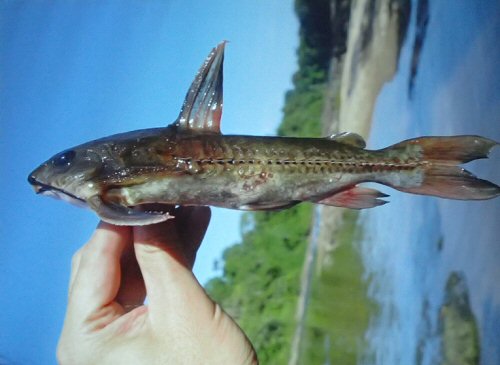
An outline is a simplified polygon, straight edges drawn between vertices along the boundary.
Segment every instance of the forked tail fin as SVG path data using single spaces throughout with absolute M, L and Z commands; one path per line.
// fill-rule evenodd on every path
M 407 178 L 390 179 L 386 182 L 396 189 L 402 191 L 416 194 L 429 195 L 452 199 L 467 200 L 475 200 L 490 199 L 500 195 L 500 187 L 493 183 L 476 177 L 466 170 L 456 165 L 483 158 L 487 158 L 490 150 L 499 143 L 492 140 L 477 136 L 456 136 L 452 137 L 423 137 L 404 141 L 382 150 L 392 158 L 398 158 L 410 166 L 414 166 L 402 172 L 403 177 L 406 173 Z

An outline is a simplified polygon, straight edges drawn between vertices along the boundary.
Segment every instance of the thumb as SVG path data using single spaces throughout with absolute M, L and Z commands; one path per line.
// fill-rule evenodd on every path
M 166 343 L 182 349 L 181 352 L 195 357 L 197 361 L 187 361 L 186 363 L 204 363 L 206 358 L 213 364 L 257 363 L 256 356 L 250 343 L 238 326 L 219 306 L 210 299 L 192 273 L 191 268 L 197 250 L 205 232 L 210 218 L 210 210 L 205 207 L 184 208 L 174 213 L 175 218 L 159 224 L 134 228 L 134 237 L 136 257 L 142 272 L 147 292 L 149 323 L 153 331 Z

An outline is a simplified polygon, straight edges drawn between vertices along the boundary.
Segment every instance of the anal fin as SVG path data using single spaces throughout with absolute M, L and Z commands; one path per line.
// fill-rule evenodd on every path
M 379 206 L 388 203 L 388 202 L 379 198 L 387 197 L 388 195 L 382 193 L 374 189 L 355 186 L 337 193 L 333 195 L 315 202 L 315 203 L 333 206 L 342 207 L 353 209 L 364 209 Z

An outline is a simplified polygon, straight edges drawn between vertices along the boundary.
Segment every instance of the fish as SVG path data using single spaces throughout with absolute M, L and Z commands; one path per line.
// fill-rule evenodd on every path
M 56 154 L 29 174 L 28 181 L 37 193 L 54 197 L 92 209 L 102 221 L 117 225 L 150 225 L 174 218 L 170 213 L 160 210 L 148 210 L 143 208 L 151 204 L 160 204 L 190 206 L 211 206 L 250 211 L 262 211 L 284 209 L 305 202 L 357 209 L 371 208 L 385 204 L 387 195 L 375 189 L 362 186 L 367 182 L 379 183 L 407 193 L 462 200 L 483 200 L 500 196 L 500 187 L 493 183 L 479 178 L 462 168 L 460 164 L 487 157 L 490 150 L 499 144 L 491 139 L 474 135 L 448 136 L 428 136 L 409 139 L 379 150 L 367 150 L 365 140 L 357 134 L 347 132 L 321 138 L 303 138 L 268 136 L 222 135 L 220 128 L 223 105 L 223 66 L 226 41 L 213 48 L 198 71 L 187 93 L 178 117 L 174 122 L 164 127 L 138 130 L 114 135 L 88 142 Z

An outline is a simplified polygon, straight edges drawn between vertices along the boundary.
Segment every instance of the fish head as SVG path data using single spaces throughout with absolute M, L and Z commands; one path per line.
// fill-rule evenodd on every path
M 91 149 L 78 147 L 66 150 L 55 155 L 42 164 L 29 174 L 28 181 L 33 187 L 36 193 L 52 197 L 66 201 L 79 206 L 86 206 L 86 202 L 88 198 L 98 193 L 99 188 L 94 180 L 103 166 L 102 158 Z

